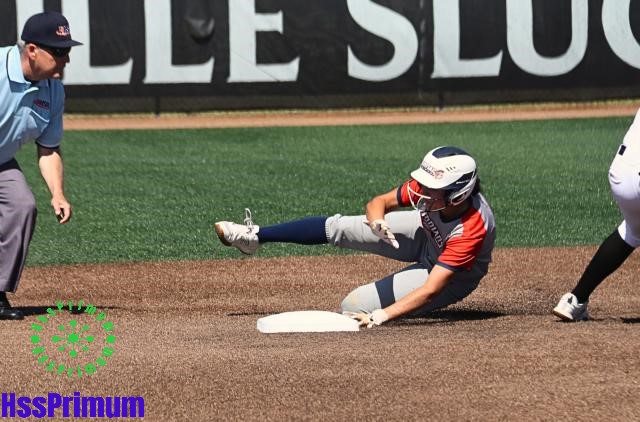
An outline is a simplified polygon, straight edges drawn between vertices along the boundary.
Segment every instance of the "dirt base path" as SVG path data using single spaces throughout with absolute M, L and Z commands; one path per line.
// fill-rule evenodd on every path
M 499 249 L 489 275 L 475 292 L 463 302 L 428 318 L 399 321 L 356 333 L 294 334 L 259 334 L 255 321 L 266 314 L 305 309 L 337 310 L 340 301 L 352 288 L 400 268 L 399 263 L 370 255 L 308 258 L 248 259 L 201 262 L 149 263 L 38 268 L 27 268 L 16 303 L 31 315 L 23 322 L 0 321 L 0 352 L 6 370 L 0 380 L 0 391 L 33 397 L 51 392 L 63 395 L 144 397 L 146 421 L 275 420 L 471 420 L 484 421 L 525 420 L 580 420 L 640 421 L 640 366 L 639 347 L 640 297 L 636 292 L 640 263 L 635 255 L 592 297 L 593 322 L 565 324 L 549 314 L 561 294 L 570 288 L 595 248 Z M 72 379 L 48 371 L 32 354 L 32 325 L 56 299 L 89 302 L 105 312 L 115 330 L 114 353 L 96 373 Z M 57 324 L 68 326 L 71 319 L 90 325 L 96 318 L 65 312 L 52 317 L 41 336 L 60 334 Z M 59 361 L 68 356 L 43 340 L 49 347 L 49 360 Z
M 442 110 L 426 109 L 348 110 L 316 111 L 242 112 L 195 114 L 138 115 L 94 116 L 70 115 L 65 117 L 65 130 L 131 129 L 202 128 L 238 127 L 351 125 L 372 124 L 400 124 L 446 122 L 522 120 L 557 119 L 620 116 L 634 116 L 639 106 L 635 102 L 549 104 L 482 107 L 449 108 Z
M 594 294 L 590 308 L 595 321 L 575 324 L 560 323 L 549 313 L 561 295 L 572 287 L 595 247 L 496 250 L 491 271 L 478 290 L 461 303 L 423 319 L 403 320 L 357 333 L 266 335 L 256 332 L 256 319 L 272 313 L 307 309 L 338 310 L 339 302 L 351 289 L 401 268 L 399 263 L 368 255 L 332 257 L 262 259 L 256 258 L 202 262 L 138 263 L 27 268 L 14 303 L 29 315 L 24 322 L 0 321 L 0 349 L 5 369 L 0 381 L 1 392 L 23 396 L 137 396 L 145 399 L 145 421 L 276 420 L 471 420 L 486 421 L 523 420 L 640 420 L 640 356 L 638 276 L 640 263 L 635 255 Z M 632 104 L 451 110 L 276 113 L 239 113 L 184 116 L 154 116 L 66 117 L 66 129 L 156 128 L 364 124 L 589 117 L 594 116 L 633 116 L 637 107 Z M 90 303 L 98 307 L 97 315 L 61 313 L 45 316 L 56 300 Z M 78 378 L 55 373 L 65 361 L 69 367 L 94 362 L 98 372 Z M 82 334 L 71 336 L 72 322 L 98 330 L 91 343 Z M 107 345 L 114 351 L 101 365 L 94 357 Z M 72 346 L 77 349 L 79 358 L 70 358 Z M 97 323 L 98 313 L 105 312 L 105 319 Z M 32 352 L 46 343 L 45 352 Z M 114 330 L 102 332 L 109 322 Z M 116 335 L 108 344 L 108 333 Z

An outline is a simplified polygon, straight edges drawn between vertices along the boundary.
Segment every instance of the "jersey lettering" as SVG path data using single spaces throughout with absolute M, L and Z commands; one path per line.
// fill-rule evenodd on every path
M 470 271 L 480 258 L 480 266 L 485 266 L 490 262 L 494 239 L 494 222 L 491 210 L 481 194 L 471 196 L 472 206 L 464 215 L 451 221 L 442 221 L 437 212 L 420 212 L 422 227 L 428 239 L 427 252 L 430 258 L 449 269 Z M 399 205 L 405 207 L 417 203 L 419 198 L 412 195 L 412 191 L 419 191 L 420 186 L 416 180 L 409 179 L 398 188 L 396 197 Z
M 431 219 L 427 213 L 421 213 L 421 216 L 423 227 L 429 231 L 432 237 L 438 248 L 442 248 L 444 244 L 443 239 L 435 223 Z

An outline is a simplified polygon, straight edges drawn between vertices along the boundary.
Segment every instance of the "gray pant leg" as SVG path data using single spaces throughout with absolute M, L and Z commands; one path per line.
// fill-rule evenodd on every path
M 327 219 L 325 227 L 328 243 L 338 247 L 362 251 L 405 262 L 420 262 L 426 243 L 426 239 L 418 211 L 400 211 L 387 214 L 385 218 L 396 238 L 399 244 L 399 250 L 394 248 L 374 235 L 368 225 L 364 224 L 365 216 L 344 216 L 337 214 Z
M 7 163 L 0 165 L 0 291 L 9 292 L 16 292 L 20 278 L 27 256 L 29 246 L 35 226 L 37 212 L 35 199 L 16 161 L 12 160 Z
M 423 264 L 415 264 L 405 268 L 378 281 L 361 286 L 352 291 L 341 303 L 342 311 L 357 312 L 363 310 L 368 312 L 388 306 L 423 285 L 428 277 L 429 271 Z M 466 297 L 478 286 L 479 280 L 475 281 L 456 274 L 452 280 L 448 283 L 439 295 L 430 302 L 412 313 L 415 316 L 423 315 L 437 309 L 445 307 L 455 303 Z
M 368 226 L 363 223 L 365 216 L 346 216 L 336 215 L 327 219 L 326 226 L 327 240 L 334 246 L 362 251 L 379 255 L 400 261 L 417 263 L 407 267 L 376 282 L 358 287 L 345 298 L 341 305 L 343 311 L 357 312 L 363 310 L 370 312 L 388 306 L 425 283 L 432 267 L 432 260 L 427 256 L 426 238 L 418 211 L 400 211 L 387 214 L 385 218 L 399 243 L 399 249 L 395 249 L 374 235 Z M 412 315 L 420 315 L 456 303 L 471 293 L 477 286 L 481 277 L 475 278 L 475 274 L 458 273 L 432 302 L 415 311 Z

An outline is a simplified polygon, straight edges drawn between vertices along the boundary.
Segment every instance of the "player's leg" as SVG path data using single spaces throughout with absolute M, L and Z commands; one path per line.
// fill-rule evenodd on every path
M 421 225 L 420 214 L 416 211 L 400 211 L 388 213 L 385 218 L 400 247 L 396 249 L 379 238 L 372 232 L 368 225 L 364 224 L 365 216 L 343 216 L 338 214 L 328 218 L 326 224 L 326 232 L 329 243 L 334 246 L 366 252 L 405 262 L 420 262 L 425 253 L 426 235 Z
M 325 228 L 327 217 L 323 216 L 313 216 L 274 225 L 261 227 L 257 234 L 260 244 L 272 242 L 301 244 L 305 245 L 324 244 L 328 243 Z
M 378 281 L 361 286 L 349 293 L 341 303 L 342 311 L 355 312 L 365 311 L 370 312 L 376 309 L 385 308 L 424 284 L 430 271 L 424 264 L 413 264 Z M 434 300 L 412 313 L 413 316 L 420 316 L 460 301 L 471 293 L 478 285 L 479 281 L 467 280 L 454 277 Z
M 250 209 L 245 209 L 244 225 L 228 221 L 219 221 L 214 224 L 215 231 L 223 244 L 235 247 L 245 254 L 250 255 L 254 254 L 263 243 L 278 242 L 294 243 L 307 245 L 328 243 L 325 228 L 327 217 L 323 216 L 314 216 L 269 226 L 260 226 L 253 223 L 252 215 Z
M 640 179 L 637 168 L 625 163 L 616 156 L 609 172 L 609 179 L 612 193 L 624 218 L 620 226 L 603 241 L 587 266 L 574 289 L 563 296 L 553 312 L 557 316 L 567 321 L 585 320 L 589 318 L 587 306 L 590 297 L 593 292 L 606 278 L 620 267 L 640 243 Z
M 635 248 L 626 243 L 621 236 L 617 228 L 600 246 L 583 273 L 576 286 L 572 291 L 579 303 L 587 303 L 591 294 L 602 281 L 620 267 Z
M 309 245 L 318 244 L 331 244 L 337 247 L 353 249 L 372 253 L 407 262 L 419 261 L 423 251 L 424 241 L 424 232 L 421 228 L 419 213 L 415 211 L 396 212 L 388 214 L 386 218 L 400 245 L 399 249 L 395 249 L 374 235 L 368 226 L 363 223 L 365 216 L 343 216 L 339 214 L 330 217 L 318 216 L 308 217 L 279 224 L 267 226 L 258 226 L 253 223 L 250 211 L 246 210 L 245 225 L 225 221 L 215 222 L 215 228 L 219 238 L 226 246 L 234 246 L 244 253 L 249 255 L 255 253 L 260 245 L 271 242 L 290 243 Z
M 612 193 L 624 218 L 624 220 L 614 232 L 602 243 L 585 270 L 577 285 L 572 292 L 577 297 L 579 304 L 588 302 L 590 295 L 602 281 L 621 266 L 630 255 L 636 247 L 640 245 L 640 178 L 637 167 L 614 161 L 609 173 L 609 179 Z
M 3 233 L 0 237 L 0 319 L 21 319 L 22 315 L 18 310 L 12 309 L 6 297 L 6 292 L 13 292 L 17 290 L 21 274 L 27 257 L 28 249 L 35 225 L 37 211 L 34 197 L 17 163 L 13 160 L 0 166 L 0 233 Z

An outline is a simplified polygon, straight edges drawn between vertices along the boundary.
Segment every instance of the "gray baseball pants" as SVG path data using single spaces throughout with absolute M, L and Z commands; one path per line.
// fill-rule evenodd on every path
M 37 212 L 35 199 L 17 162 L 15 159 L 0 165 L 0 291 L 7 292 L 16 292 L 26 259 L 29 245 L 35 226 Z
M 365 216 L 342 216 L 338 214 L 328 218 L 325 225 L 328 243 L 338 247 L 362 251 L 413 264 L 406 267 L 377 281 L 359 287 L 348 294 L 341 304 L 342 311 L 358 312 L 364 310 L 369 312 L 388 306 L 424 284 L 436 260 L 427 255 L 427 238 L 421 224 L 419 211 L 400 211 L 387 214 L 385 218 L 399 243 L 399 249 L 395 249 L 374 235 L 368 226 L 363 223 Z M 434 300 L 415 311 L 412 315 L 418 316 L 455 303 L 467 296 L 478 286 L 480 280 L 484 274 L 472 271 L 457 273 L 444 289 Z

